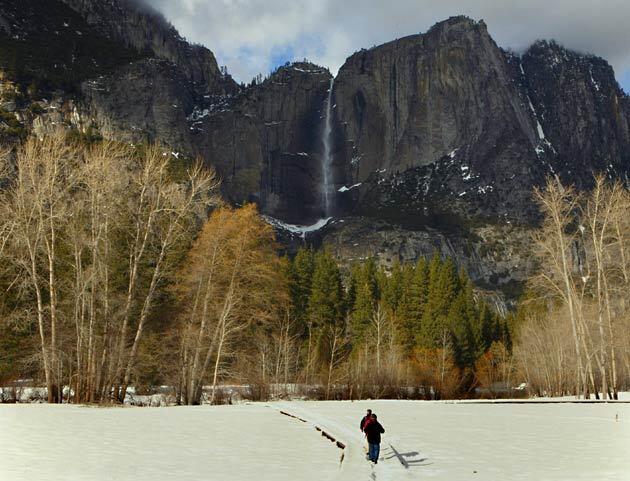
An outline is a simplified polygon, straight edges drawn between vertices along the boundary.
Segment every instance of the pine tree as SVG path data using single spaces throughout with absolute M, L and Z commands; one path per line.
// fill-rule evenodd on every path
M 453 262 L 450 258 L 442 261 L 437 251 L 428 265 L 428 286 L 426 306 L 423 312 L 421 327 L 417 340 L 417 344 L 424 347 L 434 347 L 438 346 L 444 330 L 448 327 L 447 316 L 460 287 L 459 278 Z
M 404 285 L 402 291 L 399 313 L 399 321 L 402 346 L 407 354 L 411 353 L 416 344 L 416 339 L 420 334 L 422 323 L 422 319 L 426 304 L 428 291 L 428 266 L 425 259 L 421 258 L 413 269 L 404 269 L 402 275 Z
M 484 352 L 488 350 L 493 342 L 501 339 L 502 335 L 501 330 L 501 326 L 497 317 L 490 310 L 485 302 L 481 302 L 479 308 L 479 320 L 481 331 L 482 346 Z
M 380 297 L 386 309 L 396 315 L 400 306 L 403 290 L 403 269 L 401 265 L 398 261 L 395 261 L 391 269 L 390 275 L 388 276 L 385 270 L 381 268 L 377 273 L 378 288 L 380 293 Z
M 308 319 L 316 329 L 332 325 L 340 325 L 343 319 L 343 300 L 341 279 L 341 275 L 337 264 L 330 254 L 326 252 L 318 252 L 315 256 L 314 270 L 312 279 L 311 290 L 308 302 Z
M 311 292 L 311 287 L 315 266 L 315 257 L 313 251 L 309 249 L 300 248 L 290 265 L 289 273 L 290 287 L 290 291 L 292 303 L 292 314 L 298 325 L 300 333 L 305 334 L 308 321 L 308 305 Z
M 479 317 L 475 307 L 475 303 L 473 295 L 472 284 L 465 276 L 462 280 L 465 284 L 456 297 L 449 310 L 447 324 L 451 332 L 453 340 L 456 361 L 460 368 L 473 367 L 478 357 L 485 352 L 482 337 L 481 327 L 479 321 Z
M 500 328 L 500 340 L 511 355 L 513 346 L 512 330 L 508 319 L 501 319 L 498 321 Z
M 315 254 L 315 262 L 310 294 L 308 302 L 308 338 L 306 368 L 306 379 L 307 383 L 311 373 L 316 373 L 326 362 L 331 367 L 339 353 L 337 347 L 339 343 L 346 343 L 343 337 L 344 317 L 344 302 L 340 271 L 336 262 L 328 252 L 322 251 Z
M 351 315 L 353 310 L 356 299 L 357 293 L 359 273 L 361 267 L 359 263 L 352 265 L 350 273 L 346 281 L 346 288 L 344 292 L 344 316 L 347 317 Z
M 378 286 L 376 276 L 376 264 L 373 258 L 369 258 L 355 273 L 356 296 L 353 307 L 351 318 L 351 327 L 353 339 L 359 343 L 363 341 L 370 326 L 374 310 L 379 297 Z

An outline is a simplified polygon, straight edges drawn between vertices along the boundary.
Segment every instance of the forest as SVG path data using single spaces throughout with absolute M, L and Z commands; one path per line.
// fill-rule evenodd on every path
M 522 395 L 616 398 L 619 391 L 630 387 L 630 217 L 630 195 L 624 186 L 596 176 L 592 191 L 580 192 L 554 178 L 534 194 L 543 218 L 531 237 L 537 267 L 515 309 L 502 317 L 462 269 L 438 252 L 416 262 L 379 266 L 373 257 L 343 265 L 326 250 L 304 247 L 289 256 L 276 241 L 274 231 L 251 204 L 233 208 L 222 201 L 216 174 L 199 163 L 184 164 L 158 145 L 133 146 L 110 141 L 84 142 L 61 134 L 29 139 L 19 147 L 2 151 L 0 179 L 0 385 L 15 388 L 3 391 L 3 402 L 15 401 L 15 391 L 27 380 L 34 386 L 45 386 L 48 403 L 124 403 L 129 391 L 150 393 L 166 388 L 176 404 L 225 403 L 224 384 L 243 386 L 251 400 L 296 396 L 317 399 L 511 397 Z

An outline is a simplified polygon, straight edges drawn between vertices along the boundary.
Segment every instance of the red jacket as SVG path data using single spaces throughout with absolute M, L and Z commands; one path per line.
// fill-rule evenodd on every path
M 360 423 L 360 428 L 362 432 L 364 430 L 366 425 L 371 421 L 371 417 L 370 417 L 367 415 L 363 417 Z

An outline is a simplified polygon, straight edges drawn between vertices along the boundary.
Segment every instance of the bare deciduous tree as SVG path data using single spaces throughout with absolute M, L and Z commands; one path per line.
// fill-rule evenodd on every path
M 253 204 L 236 210 L 225 208 L 219 209 L 212 214 L 190 252 L 188 259 L 181 273 L 178 288 L 182 301 L 189 306 L 182 319 L 181 363 L 183 401 L 188 404 L 198 404 L 201 399 L 203 383 L 209 377 L 212 383 L 211 402 L 214 401 L 222 363 L 235 339 L 253 322 L 266 322 L 286 304 L 284 271 L 274 250 L 275 242 L 272 228 L 259 217 Z
M 546 220 L 536 236 L 537 253 L 540 263 L 540 274 L 532 281 L 532 286 L 547 302 L 546 321 L 531 319 L 521 328 L 516 349 L 522 369 L 538 390 L 553 394 L 571 393 L 616 398 L 619 385 L 619 362 L 623 357 L 624 345 L 619 341 L 627 327 L 628 272 L 626 251 L 630 237 L 627 218 L 628 192 L 620 183 L 609 184 L 603 177 L 597 176 L 592 191 L 581 196 L 561 184 L 558 179 L 549 181 L 545 190 L 535 192 Z M 563 320 L 568 320 L 572 349 L 568 347 L 562 325 Z M 565 382 L 568 374 L 576 376 L 574 389 L 567 389 Z M 566 362 L 575 362 L 573 367 L 566 366 Z
M 8 187 L 2 193 L 3 224 L 0 229 L 1 248 L 17 272 L 18 284 L 28 286 L 19 293 L 27 305 L 31 302 L 35 305 L 42 364 L 50 402 L 61 402 L 63 384 L 73 387 L 68 392 L 77 402 L 106 400 L 111 396 L 122 402 L 131 377 L 141 339 L 158 289 L 168 276 L 181 250 L 185 249 L 195 230 L 199 218 L 205 217 L 208 206 L 215 201 L 216 182 L 213 173 L 196 165 L 183 174 L 173 172 L 170 155 L 157 145 L 141 149 L 114 142 L 105 142 L 88 147 L 68 142 L 62 131 L 51 136 L 28 140 L 15 154 L 15 173 L 7 177 Z M 127 280 L 123 298 L 120 279 L 113 280 L 114 272 Z M 120 259 L 127 259 L 129 270 L 120 272 Z

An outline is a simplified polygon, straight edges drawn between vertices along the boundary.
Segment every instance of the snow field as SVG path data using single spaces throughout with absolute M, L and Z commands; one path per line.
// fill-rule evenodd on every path
M 218 406 L 153 408 L 96 408 L 66 405 L 29 404 L 25 405 L 0 405 L 0 481 L 103 481 L 107 480 L 168 481 L 318 480 L 333 479 L 339 471 L 340 450 L 305 423 L 294 422 L 262 404 Z
M 295 412 L 318 419 L 323 427 L 329 423 L 332 433 L 337 426 L 358 433 L 351 438 L 360 441 L 359 420 L 367 408 L 373 409 L 386 430 L 381 447 L 381 460 L 374 470 L 375 480 L 429 479 L 460 481 L 475 480 L 498 481 L 526 480 L 531 481 L 630 480 L 630 404 L 615 403 L 585 404 L 543 404 L 537 403 L 509 404 L 398 401 L 363 401 L 359 402 L 287 402 L 283 407 L 289 411 L 291 403 Z M 342 471 L 351 465 L 345 461 Z M 408 467 L 399 461 L 402 457 Z
M 319 402 L 293 401 L 220 406 L 149 408 L 97 408 L 68 405 L 0 405 L 0 480 L 25 481 L 35 479 L 57 481 L 152 480 L 240 481 L 255 480 L 294 481 L 306 480 L 373 481 L 415 480 L 554 481 L 607 480 L 624 481 L 630 479 L 630 403 L 553 404 L 529 403 L 509 404 L 403 401 Z M 385 428 L 379 464 L 375 466 L 365 460 L 364 440 L 357 424 L 368 408 L 372 408 Z M 315 427 L 325 432 L 344 446 L 343 450 L 324 436 Z M 303 420 L 282 415 L 279 411 L 284 411 Z

